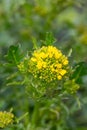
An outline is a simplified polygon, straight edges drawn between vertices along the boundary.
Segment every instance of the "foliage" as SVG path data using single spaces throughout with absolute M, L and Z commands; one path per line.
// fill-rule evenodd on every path
M 1 0 L 0 3 L 0 108 L 1 114 L 0 121 L 0 125 L 3 125 L 2 118 L 2 114 L 6 114 L 11 112 L 15 116 L 14 121 L 12 119 L 12 124 L 8 125 L 8 122 L 3 130 L 66 130 L 87 130 L 87 53 L 87 22 L 86 24 L 87 16 L 87 4 L 86 0 L 74 0 L 76 1 L 68 0 L 53 0 L 55 1 L 47 0 L 31 0 Z M 66 70 L 66 74 L 62 74 L 61 81 L 59 78 L 53 79 L 58 74 L 60 69 L 56 72 L 58 66 L 55 65 L 60 61 L 63 67 L 62 69 Z M 56 48 L 59 55 L 59 52 L 68 60 L 67 65 L 63 66 L 62 58 L 56 60 L 54 57 L 55 53 L 53 48 Z M 47 53 L 47 48 L 51 48 L 49 50 L 50 59 L 48 55 L 45 60 L 42 53 L 43 51 L 45 56 Z M 53 65 L 53 71 L 51 76 L 50 66 Z M 43 62 L 46 62 L 47 67 L 43 68 Z M 52 82 L 47 83 L 47 78 L 51 80 L 52 78 Z M 35 52 L 39 56 L 35 57 Z M 39 59 L 41 62 L 37 63 Z M 45 77 L 43 81 L 44 74 L 46 78 Z M 61 75 L 64 71 L 59 74 Z

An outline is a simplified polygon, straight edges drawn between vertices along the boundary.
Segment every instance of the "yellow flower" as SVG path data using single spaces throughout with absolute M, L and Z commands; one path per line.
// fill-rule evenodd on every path
M 47 66 L 46 62 L 43 62 L 43 68 L 46 68 Z
M 56 80 L 61 80 L 67 72 L 68 70 L 68 60 L 66 56 L 62 54 L 62 52 L 60 50 L 53 46 L 43 46 L 43 47 L 34 51 L 31 58 L 30 59 L 29 64 L 28 62 L 29 66 L 29 72 L 34 75 L 36 75 L 33 77 L 35 77 L 46 82 L 52 82 Z
M 55 72 L 55 70 L 52 64 L 50 67 L 50 70 L 53 72 Z
M 63 70 L 59 70 L 61 71 L 59 72 L 62 76 L 66 74 L 68 72 L 66 70 L 62 69 Z
M 14 123 L 13 122 L 14 115 L 12 113 L 4 111 L 5 112 L 0 111 L 0 128 L 3 128 L 9 125 L 10 124 Z
M 35 58 L 31 58 L 31 61 L 36 62 L 37 59 Z
M 59 69 L 62 68 L 62 64 L 58 63 L 57 65 L 56 63 L 56 67 Z
M 61 80 L 62 78 L 62 76 L 60 74 L 57 78 L 59 79 L 57 80 Z
M 39 56 L 44 59 L 45 58 L 48 56 L 43 52 L 41 52 Z
M 59 51 L 55 53 L 55 58 L 58 59 L 62 56 L 62 53 Z
M 64 65 L 67 65 L 68 64 L 68 60 L 66 58 L 63 62 Z
M 43 64 L 40 60 L 37 64 L 37 68 L 40 69 L 42 68 Z

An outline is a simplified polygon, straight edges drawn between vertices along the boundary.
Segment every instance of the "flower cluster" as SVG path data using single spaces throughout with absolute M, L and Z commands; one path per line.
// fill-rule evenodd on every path
M 64 87 L 65 91 L 66 91 L 70 94 L 72 94 L 76 93 L 79 88 L 79 85 L 76 83 L 75 82 L 74 78 L 73 80 L 69 80 L 64 83 Z
M 13 122 L 14 115 L 12 113 L 4 111 L 5 112 L 0 111 L 0 128 L 3 128 L 9 125 L 10 124 L 14 123 Z
M 28 62 L 29 60 L 27 56 L 27 58 L 25 57 L 23 61 L 19 64 L 17 66 L 20 71 L 20 72 L 25 73 L 27 72 L 28 68 Z
M 18 67 L 21 72 L 25 72 L 24 62 L 21 62 L 18 66 Z
M 39 49 L 34 51 L 32 55 L 31 60 L 30 58 L 28 65 L 29 63 L 29 72 L 35 77 L 33 78 L 38 78 L 40 80 L 44 81 L 48 83 L 52 82 L 56 80 L 61 80 L 65 75 L 66 73 L 67 75 L 68 65 L 68 60 L 66 56 L 62 54 L 62 52 L 60 50 L 53 46 L 43 46 L 43 47 Z

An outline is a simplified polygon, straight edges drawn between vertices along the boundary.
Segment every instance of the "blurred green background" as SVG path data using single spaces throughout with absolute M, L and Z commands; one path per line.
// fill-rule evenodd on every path
M 19 117 L 21 115 L 28 111 L 32 112 L 34 108 L 34 102 L 28 98 L 24 91 L 26 91 L 25 90 L 24 86 L 16 85 L 8 85 L 8 82 L 11 82 L 15 77 L 9 79 L 9 76 L 18 70 L 14 67 L 6 67 L 6 55 L 11 44 L 12 45 L 19 45 L 22 49 L 22 53 L 26 53 L 27 51 L 31 51 L 33 47 L 33 43 L 32 40 L 37 39 L 39 47 L 41 44 L 41 40 L 45 39 L 46 32 L 52 32 L 57 41 L 54 46 L 56 46 L 62 50 L 66 55 L 72 47 L 72 54 L 70 58 L 70 60 L 73 65 L 78 62 L 82 62 L 82 69 L 80 75 L 80 79 L 76 81 L 79 83 L 81 87 L 78 93 L 78 95 L 81 101 L 81 108 L 77 109 L 77 105 L 75 101 L 73 101 L 71 109 L 71 115 L 68 126 L 70 128 L 67 130 L 87 130 L 87 0 L 32 0 L 0 0 L 0 110 L 10 110 L 10 108 L 13 108 L 14 114 Z M 24 126 L 22 122 L 13 130 L 17 129 L 20 130 L 27 130 L 26 125 L 29 119 L 25 119 L 25 121 L 23 121 L 25 125 Z M 6 130 L 10 130 L 10 128 L 6 128 Z M 57 130 L 54 127 L 53 130 Z M 43 120 L 43 117 L 40 119 Z M 19 78 L 21 77 L 16 77 Z M 21 79 L 16 79 L 19 80 Z M 39 129 L 42 130 L 44 129 Z M 50 129 L 45 129 L 48 130 Z M 60 130 L 62 129 L 57 129 Z

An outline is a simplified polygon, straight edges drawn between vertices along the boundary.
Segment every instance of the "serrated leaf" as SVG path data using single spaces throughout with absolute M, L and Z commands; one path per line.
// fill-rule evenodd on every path
M 7 57 L 8 61 L 12 63 L 12 64 L 16 64 L 16 66 L 19 62 L 22 56 L 21 56 L 19 48 L 19 45 L 15 46 L 13 44 L 12 47 L 11 45 L 9 49 L 6 57 Z
M 54 38 L 52 33 L 46 33 L 45 45 L 48 46 L 49 45 L 53 45 L 54 43 L 55 41 L 56 43 L 56 39 Z

